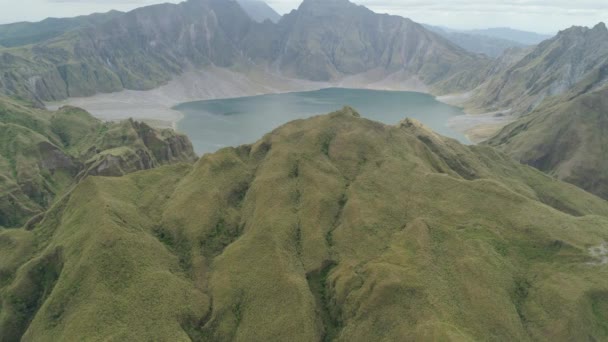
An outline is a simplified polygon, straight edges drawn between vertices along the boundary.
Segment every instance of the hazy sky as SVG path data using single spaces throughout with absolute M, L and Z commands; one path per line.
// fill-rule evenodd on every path
M 396 14 L 407 17 L 419 22 L 456 28 L 480 28 L 504 26 L 546 33 L 551 33 L 573 25 L 592 26 L 601 21 L 608 21 L 608 0 L 434 0 L 354 0 L 359 4 L 365 5 L 376 12 Z M 113 9 L 124 11 L 152 3 L 171 2 L 177 3 L 181 0 L 32 0 L 0 0 L 0 23 L 20 21 L 36 21 L 50 16 L 61 17 L 107 11 Z M 270 5 L 281 14 L 288 12 L 299 5 L 300 0 L 266 0 Z

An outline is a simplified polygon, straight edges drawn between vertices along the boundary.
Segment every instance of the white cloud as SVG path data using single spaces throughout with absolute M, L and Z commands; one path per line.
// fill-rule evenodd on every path
M 357 3 L 364 5 L 377 12 L 400 15 L 420 22 L 457 28 L 476 28 L 505 26 L 542 32 L 553 32 L 574 25 L 592 26 L 598 22 L 608 20 L 608 6 L 605 0 L 493 0 L 436 0 L 432 1 L 412 0 L 352 0 Z M 71 16 L 114 9 L 121 10 L 128 10 L 151 3 L 170 2 L 177 3 L 181 0 L 18 0 L 0 0 L 0 22 L 8 22 L 24 20 L 39 20 L 49 16 Z M 299 6 L 300 0 L 267 0 L 267 3 L 281 13 L 286 13 Z
M 503 26 L 549 33 L 555 32 L 573 25 L 592 26 L 599 22 L 608 20 L 608 5 L 605 0 L 493 0 L 443 0 L 439 1 L 405 0 L 352 0 L 356 3 L 364 5 L 377 12 L 395 14 L 410 18 L 419 22 L 464 29 L 471 28 L 481 28 Z M 279 11 L 284 13 L 296 7 L 299 2 L 292 0 L 267 0 L 269 4 Z

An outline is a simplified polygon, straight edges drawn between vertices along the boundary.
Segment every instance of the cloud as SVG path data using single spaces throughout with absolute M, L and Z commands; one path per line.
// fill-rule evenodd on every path
M 350 0 L 358 4 L 364 5 L 379 13 L 388 13 L 407 17 L 419 22 L 462 29 L 503 26 L 550 33 L 573 25 L 594 26 L 598 21 L 608 21 L 608 7 L 605 0 L 457 0 Z M 137 7 L 157 3 L 168 2 L 177 3 L 183 0 L 18 0 L 0 0 L 0 22 L 10 22 L 24 20 L 40 20 L 48 16 L 70 16 L 114 9 L 126 11 Z M 302 0 L 265 0 L 268 4 L 280 13 L 287 13 L 299 6 Z
M 482 0 L 354 0 L 350 0 L 356 3 L 367 7 L 377 12 L 394 14 L 404 16 L 420 22 L 457 28 L 475 28 L 503 26 L 546 32 L 554 32 L 572 25 L 592 26 L 598 22 L 608 20 L 608 7 L 605 0 Z M 284 13 L 288 12 L 299 5 L 300 1 L 292 0 L 266 0 L 269 4 L 279 12 Z
M 126 4 L 138 4 L 143 5 L 163 2 L 164 1 L 146 0 L 46 0 L 50 3 L 86 3 L 100 5 L 105 5 Z M 178 2 L 176 1 L 167 1 L 170 2 Z

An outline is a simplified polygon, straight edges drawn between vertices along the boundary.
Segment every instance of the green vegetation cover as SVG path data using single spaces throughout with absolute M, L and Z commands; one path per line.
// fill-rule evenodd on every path
M 519 161 L 531 165 L 560 179 L 574 184 L 608 200 L 608 86 L 603 88 L 585 93 L 588 82 L 584 82 L 576 88 L 582 88 L 583 94 L 579 96 L 576 90 L 570 94 L 549 100 L 536 110 L 507 126 L 487 143 L 504 151 Z
M 65 340 L 270 341 L 485 340 L 528 341 L 607 340 L 608 336 L 608 256 L 608 203 L 571 185 L 559 182 L 486 146 L 465 146 L 435 134 L 410 119 L 392 127 L 360 118 L 354 110 L 347 108 L 339 112 L 286 124 L 252 145 L 230 148 L 203 157 L 194 164 L 173 165 L 116 178 L 88 177 L 49 211 L 33 229 L 0 230 L 0 340 L 45 341 Z
M 99 175 L 116 176 L 139 170 L 152 168 L 169 163 L 191 161 L 196 158 L 188 139 L 169 130 L 158 131 L 144 124 L 129 120 L 119 123 L 103 123 L 81 109 L 66 106 L 55 112 L 36 109 L 16 100 L 0 97 L 0 226 L 11 227 L 23 225 L 31 218 L 45 211 L 53 202 L 57 196 L 65 192 L 76 182 L 88 175 Z

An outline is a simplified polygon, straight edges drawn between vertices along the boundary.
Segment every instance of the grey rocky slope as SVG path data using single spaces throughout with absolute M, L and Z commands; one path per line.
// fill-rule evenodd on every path
M 508 109 L 515 114 L 524 114 L 538 107 L 545 99 L 564 94 L 579 88 L 579 94 L 601 87 L 608 79 L 608 30 L 603 22 L 592 28 L 575 27 L 562 31 L 555 37 L 540 44 L 520 60 L 504 70 L 496 73 L 480 86 L 473 99 L 467 106 L 471 108 L 488 111 Z
M 12 95 L 43 100 L 57 100 L 69 97 L 93 95 L 97 92 L 111 92 L 126 89 L 146 90 L 157 87 L 188 68 L 208 65 L 229 66 L 236 64 L 236 60 L 243 57 L 237 43 L 249 29 L 253 22 L 236 2 L 220 0 L 192 0 L 178 5 L 168 4 L 155 5 L 135 10 L 105 23 L 89 28 L 69 32 L 57 38 L 29 47 L 0 51 L 0 65 L 6 72 L 0 76 L 0 91 Z
M 279 23 L 277 29 L 269 28 L 267 33 L 275 32 L 273 40 L 267 45 L 248 53 L 256 60 L 272 60 L 274 65 L 284 72 L 297 77 L 321 81 L 332 80 L 344 75 L 352 75 L 377 70 L 387 73 L 402 72 L 406 77 L 419 78 L 424 84 L 433 86 L 437 90 L 447 89 L 456 90 L 467 88 L 481 81 L 482 75 L 478 71 L 489 62 L 482 57 L 469 53 L 412 21 L 401 17 L 377 14 L 362 6 L 355 5 L 346 0 L 305 0 L 297 10 L 285 15 Z

